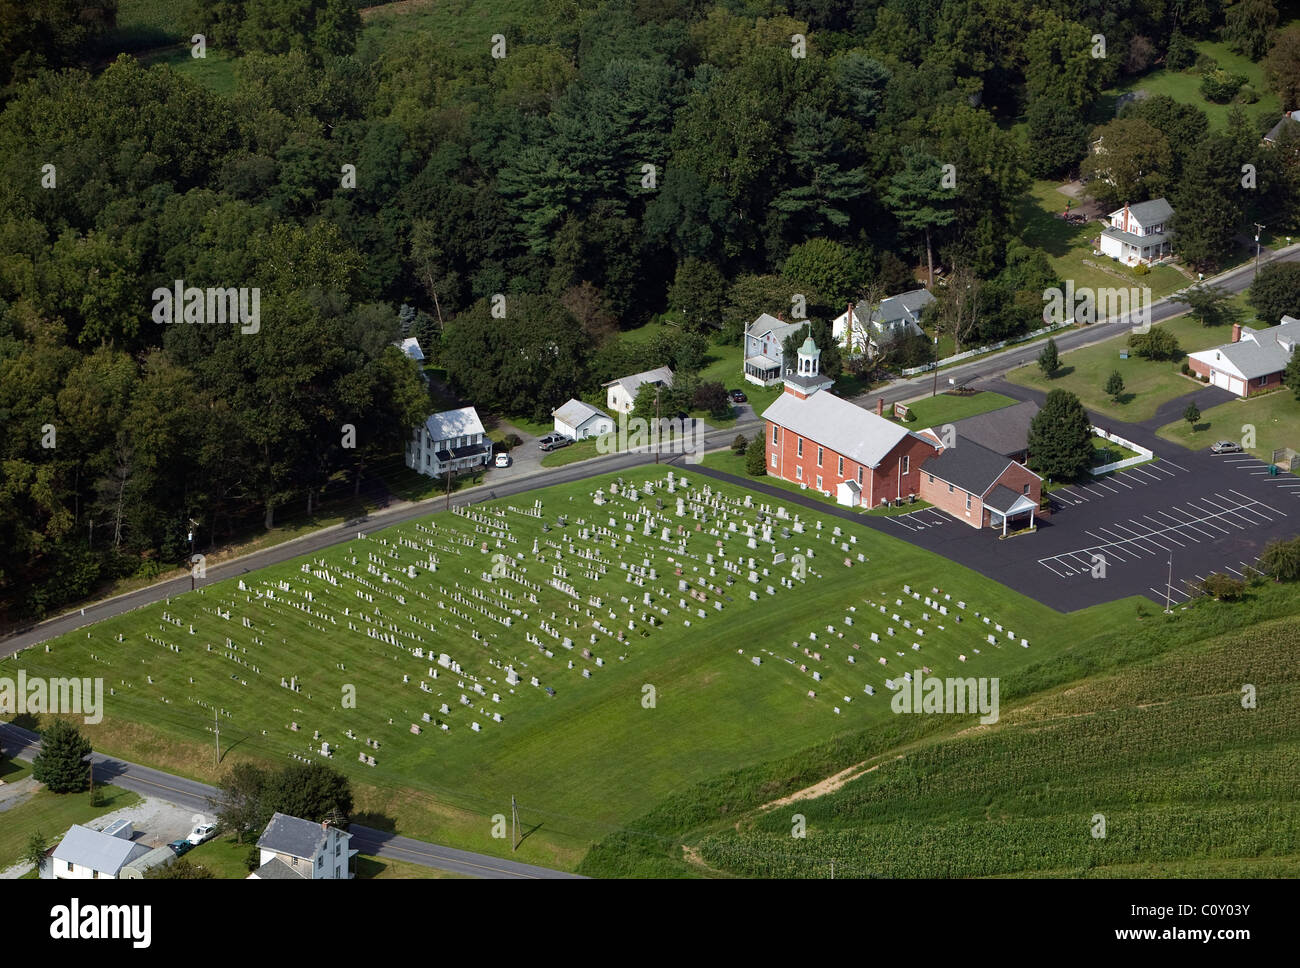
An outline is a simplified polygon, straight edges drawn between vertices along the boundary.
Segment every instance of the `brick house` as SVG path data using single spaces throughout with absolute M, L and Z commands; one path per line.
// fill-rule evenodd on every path
M 1246 397 L 1280 385 L 1283 380 L 1283 373 L 1300 338 L 1300 320 L 1284 315 L 1279 325 L 1259 330 L 1233 325 L 1231 343 L 1188 354 L 1188 366 L 1198 376 L 1241 397 Z
M 920 491 L 920 465 L 937 452 L 933 441 L 825 391 L 833 382 L 819 374 L 819 351 L 810 336 L 799 350 L 797 372 L 785 377 L 785 392 L 764 412 L 768 474 L 811 488 L 847 506 L 873 507 L 884 501 L 903 499 Z
M 920 468 L 919 494 L 922 499 L 975 528 L 1000 527 L 1005 536 L 1012 520 L 1027 518 L 1028 527 L 1033 528 L 1041 497 L 1042 478 L 1022 464 L 965 437 L 957 436 L 953 446 L 943 449 Z

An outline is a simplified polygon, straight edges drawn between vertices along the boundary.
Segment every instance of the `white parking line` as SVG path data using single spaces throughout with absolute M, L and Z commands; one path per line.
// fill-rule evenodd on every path
M 1219 537 L 1199 527 L 1182 521 L 1171 514 L 1160 509 L 1155 513 L 1163 515 L 1177 525 L 1184 537 L 1188 537 L 1196 541 L 1200 541 L 1186 532 L 1194 530 L 1213 540 Z M 1225 529 L 1223 533 L 1227 533 Z
M 1230 492 L 1245 500 L 1250 504 L 1254 505 L 1256 504 L 1282 516 L 1286 516 L 1285 512 L 1273 508 L 1234 489 L 1229 488 Z
M 1163 537 L 1177 544 L 1181 549 L 1187 546 L 1175 536 L 1176 530 L 1165 533 Z M 1131 518 L 1128 520 L 1140 528 L 1148 526 Z
M 1162 458 L 1160 464 L 1150 465 L 1151 466 L 1157 466 L 1169 465 L 1181 471 L 1186 472 L 1187 469 L 1168 459 Z

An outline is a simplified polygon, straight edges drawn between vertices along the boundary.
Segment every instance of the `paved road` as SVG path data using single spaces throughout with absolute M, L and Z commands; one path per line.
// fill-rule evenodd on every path
M 945 390 L 951 377 L 958 385 L 1005 374 L 1010 370 L 1034 362 L 1048 336 L 1034 341 L 1016 345 L 994 354 L 941 370 L 938 375 L 938 389 Z M 883 398 L 887 405 L 929 395 L 935 390 L 935 375 L 931 372 L 889 384 L 886 388 L 861 395 L 854 402 L 869 409 L 875 409 L 877 399 Z M 1123 334 L 1132 324 L 1128 316 L 1052 334 L 1061 352 L 1091 345 Z M 1239 267 L 1203 281 L 1234 293 L 1244 292 L 1254 279 L 1255 264 L 1251 261 Z M 1187 312 L 1187 307 L 1166 297 L 1151 304 L 1151 322 L 1157 323 Z M 1300 243 L 1263 254 L 1260 267 L 1278 261 L 1300 261 Z M 1134 277 L 1132 286 L 1141 287 L 1141 278 Z M 1115 286 L 1122 287 L 1121 281 L 1116 279 Z
M 430 868 L 486 879 L 573 879 L 577 875 L 424 842 L 352 823 L 348 829 L 353 836 L 352 845 L 364 854 L 404 861 Z M 210 813 L 219 793 L 215 787 L 96 753 L 92 757 L 95 780 L 170 802 L 199 813 Z M 39 737 L 31 731 L 6 723 L 0 723 L 0 745 L 10 757 L 29 760 L 39 751 Z

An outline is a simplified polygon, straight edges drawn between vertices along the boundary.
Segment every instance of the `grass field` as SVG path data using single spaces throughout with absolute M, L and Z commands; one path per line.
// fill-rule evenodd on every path
M 71 825 L 87 823 L 105 814 L 140 803 L 140 798 L 132 792 L 110 785 L 98 785 L 103 800 L 98 807 L 90 807 L 88 793 L 54 794 L 42 787 L 21 803 L 0 813 L 0 870 L 19 861 L 32 834 L 39 831 L 52 844 L 56 843 Z
M 859 776 L 829 795 L 739 817 L 696 843 L 704 863 L 729 873 L 756 876 L 825 877 L 833 859 L 837 877 L 978 877 L 994 875 L 1104 876 L 1109 872 L 1126 876 L 1241 876 L 1294 869 L 1300 859 L 1300 636 L 1293 622 L 1283 621 L 1250 631 L 1234 633 L 1115 674 L 1103 675 L 1011 707 L 996 724 L 875 757 L 860 766 Z M 1242 682 L 1259 688 L 1258 709 L 1243 709 Z M 806 838 L 791 838 L 791 814 L 806 816 Z
M 53 641 L 49 654 L 31 648 L 0 668 L 103 676 L 111 689 L 105 723 L 86 729 L 97 749 L 209 781 L 217 775 L 209 757 L 212 709 L 221 708 L 225 767 L 240 757 L 281 764 L 291 755 L 318 759 L 315 731 L 338 752 L 332 763 L 354 779 L 359 821 L 493 854 L 504 849 L 490 834 L 490 818 L 518 795 L 524 826 L 535 829 L 516 855 L 525 861 L 572 868 L 590 846 L 664 796 L 715 775 L 877 728 L 890 714 L 863 694 L 864 680 L 882 691 L 885 674 L 866 651 L 854 667 L 850 643 L 879 626 L 864 610 L 899 596 L 903 583 L 938 587 L 1014 628 L 1033 629 L 1032 648 L 992 648 L 964 667 L 1012 671 L 1084 633 L 1118 630 L 1131 621 L 1131 603 L 1062 616 L 958 566 L 884 535 L 803 513 L 805 546 L 819 549 L 807 584 L 781 588 L 782 568 L 757 582 L 709 577 L 705 554 L 750 555 L 740 535 L 690 531 L 686 547 L 622 528 L 621 515 L 652 512 L 653 502 L 618 499 L 598 510 L 589 496 L 607 477 L 514 498 L 527 508 L 537 496 L 550 527 L 504 501 L 475 506 L 479 521 L 444 513 L 239 579 L 216 584 Z M 926 661 L 938 670 L 957 668 L 956 653 L 978 655 L 984 629 L 973 621 L 924 638 Z M 823 685 L 781 660 L 792 639 L 809 643 L 821 629 Z M 505 535 L 508 552 L 524 555 L 494 583 L 482 577 L 493 567 L 490 532 Z M 846 568 L 830 542 L 851 536 L 868 560 Z M 621 568 L 645 562 L 664 576 L 637 586 Z M 619 526 L 596 541 L 578 535 L 613 515 Z M 577 599 L 547 584 L 556 568 L 566 569 Z M 708 601 L 694 602 L 676 590 L 676 568 Z M 741 490 L 715 486 L 739 521 Z M 459 674 L 432 661 L 439 651 L 464 666 Z M 675 529 L 674 498 L 665 494 L 664 525 Z M 527 684 L 534 675 L 557 691 L 553 698 Z M 503 666 L 514 665 L 521 683 L 510 691 Z M 653 709 L 641 705 L 648 684 L 659 697 Z M 908 603 L 906 618 L 920 624 L 920 603 Z M 360 766 L 357 751 L 375 756 L 376 767 Z M 344 707 L 348 685 L 356 688 L 356 708 Z M 597 549 L 609 573 L 595 573 Z M 759 550 L 755 568 L 773 568 Z M 559 638 L 575 642 L 567 656 Z M 292 677 L 300 692 L 280 686 Z
M 1158 429 L 1161 437 L 1192 449 L 1203 449 L 1221 438 L 1241 442 L 1247 426 L 1255 428 L 1255 446 L 1246 449 L 1255 456 L 1269 461 L 1273 450 L 1288 447 L 1300 450 L 1300 405 L 1292 391 L 1285 389 L 1244 400 L 1233 400 L 1202 412 L 1201 418 L 1194 427 L 1181 419 Z
M 1124 334 L 1107 341 L 1061 354 L 1061 369 L 1049 380 L 1034 363 L 1012 371 L 1007 378 L 1013 383 L 1045 391 L 1060 388 L 1074 392 L 1088 409 L 1119 420 L 1137 422 L 1153 417 L 1159 406 L 1172 399 L 1195 391 L 1200 384 L 1182 375 L 1179 368 L 1182 361 L 1150 361 L 1130 353 L 1129 359 L 1120 359 L 1120 351 L 1128 349 L 1128 335 Z M 1230 326 L 1206 327 L 1190 316 L 1184 315 L 1154 325 L 1174 333 L 1184 353 L 1220 344 L 1231 338 Z M 1104 390 L 1110 373 L 1117 371 L 1122 375 L 1125 388 L 1117 403 Z
M 1201 74 L 1194 70 L 1178 72 L 1161 69 L 1104 93 L 1099 106 L 1099 111 L 1106 121 L 1113 117 L 1115 100 L 1120 94 L 1140 90 L 1155 95 L 1165 95 L 1179 102 L 1193 105 L 1206 113 L 1212 132 L 1226 129 L 1231 104 L 1218 104 L 1206 100 L 1200 92 Z M 1251 119 L 1262 116 L 1281 117 L 1282 109 L 1279 99 L 1264 78 L 1262 66 L 1246 57 L 1232 52 L 1225 43 L 1202 41 L 1195 44 L 1198 51 L 1214 58 L 1220 68 L 1245 76 L 1248 84 L 1259 94 L 1259 100 L 1253 104 L 1240 106 Z
M 918 429 L 940 425 L 1016 404 L 1015 399 L 989 391 L 981 391 L 970 394 L 941 393 L 933 397 L 927 397 L 908 402 L 907 406 L 916 419 L 908 422 L 909 426 Z

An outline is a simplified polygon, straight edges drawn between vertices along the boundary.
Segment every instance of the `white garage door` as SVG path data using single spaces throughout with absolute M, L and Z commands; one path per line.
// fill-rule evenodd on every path
M 1211 369 L 1211 381 L 1213 385 L 1227 389 L 1232 389 L 1230 376 L 1224 372 Z

